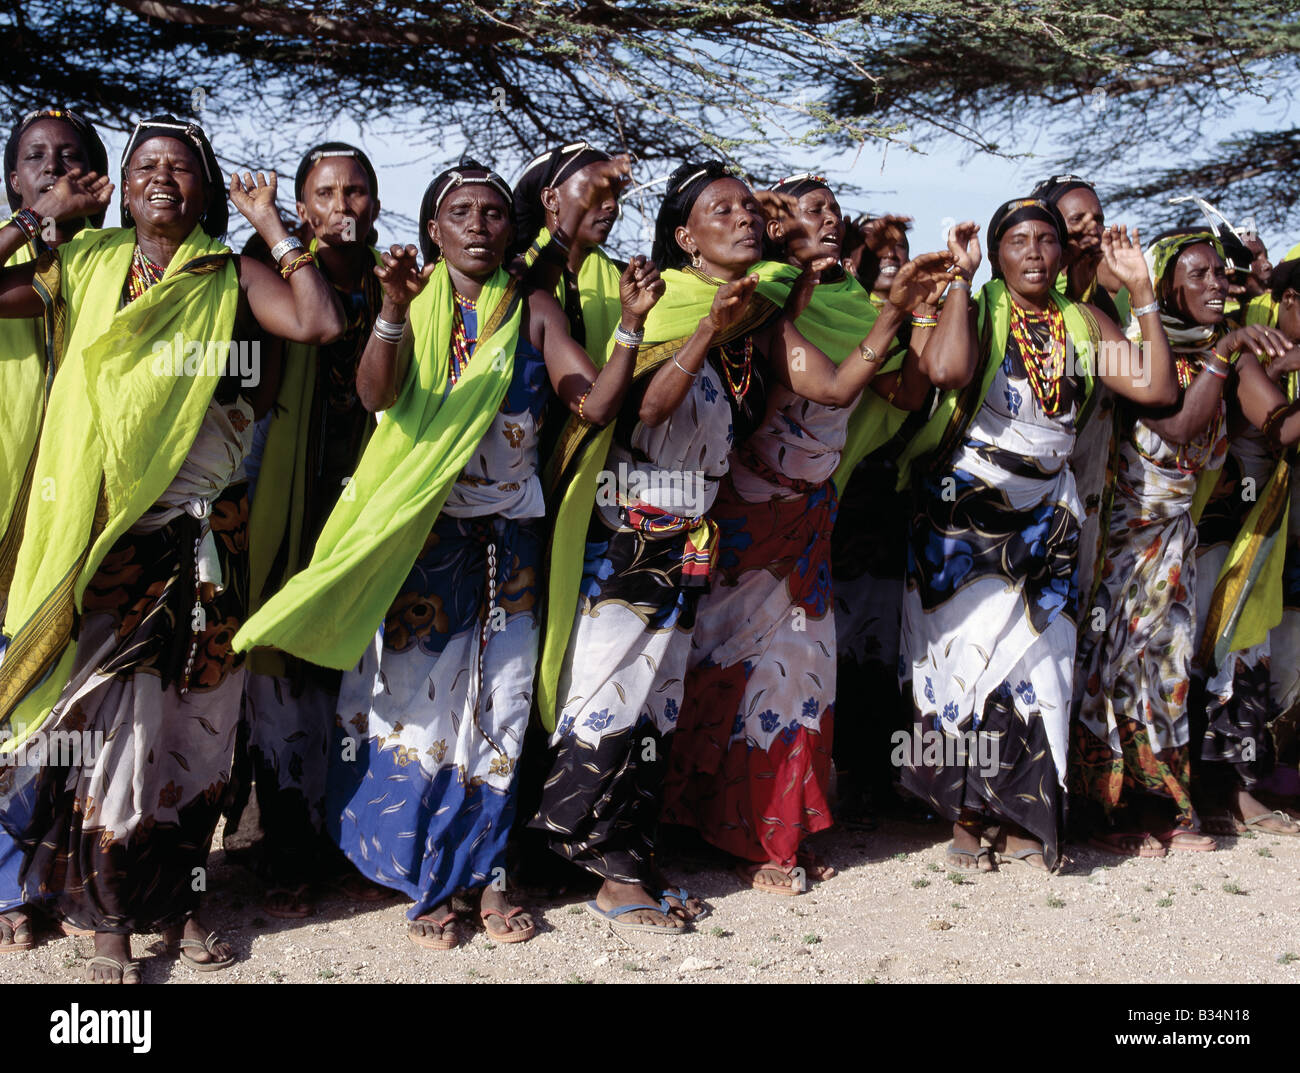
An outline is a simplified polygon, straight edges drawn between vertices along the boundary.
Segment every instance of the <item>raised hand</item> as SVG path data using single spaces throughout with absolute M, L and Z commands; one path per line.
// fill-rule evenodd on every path
M 1300 347 L 1293 347 L 1283 355 L 1271 361 L 1264 365 L 1265 373 L 1273 383 L 1280 384 L 1284 376 L 1290 373 L 1300 371 Z
M 866 221 L 859 225 L 867 248 L 878 256 L 904 240 L 907 228 L 912 222 L 911 216 L 887 214 Z
M 755 200 L 759 203 L 766 221 L 776 221 L 784 227 L 793 219 L 798 210 L 798 200 L 791 195 L 769 190 L 754 191 Z
M 263 239 L 273 238 L 277 242 L 284 228 L 276 203 L 277 179 L 275 171 L 267 173 L 258 171 L 255 179 L 251 172 L 245 172 L 242 179 L 238 172 L 232 173 L 229 194 L 230 199 L 242 216 L 249 221 Z
M 114 187 L 107 177 L 93 172 L 70 172 L 59 177 L 50 189 L 41 194 L 31 208 L 42 220 L 53 219 L 58 222 L 96 215 L 110 204 Z
M 948 251 L 952 260 L 952 267 L 965 276 L 967 280 L 971 280 L 982 261 L 982 252 L 978 239 L 979 225 L 970 220 L 956 225 L 949 230 L 947 241 Z
M 665 285 L 660 277 L 658 269 L 643 256 L 638 255 L 632 259 L 620 277 L 620 297 L 625 325 L 628 320 L 641 323 L 665 291 Z
M 432 262 L 421 269 L 418 264 L 418 249 L 413 245 L 392 245 L 389 250 L 381 253 L 381 264 L 375 267 L 374 272 L 380 282 L 386 300 L 399 307 L 405 307 L 422 292 L 435 267 Z
M 576 174 L 574 195 L 572 199 L 558 205 L 555 237 L 567 245 L 571 240 L 582 218 L 591 210 L 612 197 L 616 202 L 631 181 L 632 157 L 627 154 L 621 154 L 606 161 L 598 162 L 582 169 Z
M 714 336 L 721 334 L 740 321 L 759 282 L 758 275 L 750 275 L 740 280 L 720 287 L 717 292 L 707 318 L 711 324 Z
M 938 251 L 917 256 L 902 266 L 896 276 L 889 294 L 889 302 L 906 312 L 911 312 L 925 306 L 936 306 L 952 279 L 950 269 L 954 263 L 954 256 L 951 251 Z
M 1103 232 L 1101 243 L 1103 261 L 1119 282 L 1128 289 L 1135 305 L 1147 305 L 1154 297 L 1154 290 L 1146 262 L 1141 248 L 1139 232 L 1135 227 L 1131 239 L 1126 225 L 1112 225 Z
M 1293 348 L 1294 344 L 1279 330 L 1261 325 L 1249 325 L 1231 331 L 1221 339 L 1215 348 L 1218 353 L 1225 357 L 1236 351 L 1245 351 L 1254 355 L 1266 369 L 1272 361 L 1285 357 Z

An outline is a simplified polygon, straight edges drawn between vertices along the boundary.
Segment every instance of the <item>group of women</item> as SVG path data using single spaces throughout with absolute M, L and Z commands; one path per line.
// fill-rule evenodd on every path
M 253 787 L 268 914 L 304 918 L 329 877 L 356 899 L 409 898 L 409 940 L 430 950 L 455 947 L 466 897 L 493 942 L 526 942 L 538 923 L 508 897 L 519 844 L 535 840 L 600 882 L 586 909 L 616 929 L 680 934 L 709 908 L 662 870 L 660 823 L 693 828 L 758 891 L 791 896 L 835 874 L 805 843 L 838 819 L 870 824 L 896 783 L 952 826 L 951 867 L 988 872 L 997 860 L 1055 870 L 1068 830 L 1110 853 L 1143 857 L 1215 849 L 1214 833 L 1295 833 L 1297 672 L 1268 658 L 1300 625 L 1300 540 L 1288 539 L 1300 331 L 1300 258 L 1271 267 L 1257 242 L 1199 228 L 1160 236 L 1143 255 L 1136 232 L 1107 226 L 1093 186 L 1060 176 L 998 208 L 985 234 L 993 280 L 971 293 L 983 253 L 974 222 L 953 227 L 944 250 L 910 257 L 904 217 L 847 219 L 824 178 L 802 174 L 757 191 L 717 160 L 688 161 L 668 176 L 650 253 L 620 265 L 604 252 L 631 164 L 580 142 L 542 153 L 512 187 L 468 157 L 434 177 L 420 202 L 418 243 L 377 249 L 377 172 L 359 147 L 327 142 L 305 155 L 294 176 L 295 219 L 280 216 L 275 173 L 222 176 L 203 130 L 168 115 L 140 122 L 121 158 L 120 228 L 102 227 L 113 193 L 103 143 L 79 115 L 52 108 L 22 118 L 4 149 L 11 218 L 0 230 L 0 462 L 0 953 L 29 950 L 43 921 L 95 936 L 92 981 L 139 982 L 131 935 L 161 931 L 168 951 L 198 972 L 225 968 L 235 952 L 197 917 L 209 847 L 223 810 L 232 835 Z M 254 345 L 259 374 L 156 358 L 227 343 Z M 896 732 L 932 743 L 985 741 L 993 750 L 904 749 L 899 772 L 881 763 Z M 256 233 L 241 255 L 226 247 L 227 197 Z M 60 733 L 89 733 L 98 748 L 73 760 L 51 748 Z

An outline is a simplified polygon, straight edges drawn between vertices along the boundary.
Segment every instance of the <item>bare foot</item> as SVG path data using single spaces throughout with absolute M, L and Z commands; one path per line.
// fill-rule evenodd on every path
M 617 882 L 606 878 L 595 899 L 599 909 L 606 912 L 630 905 L 653 905 L 659 900 L 651 896 L 641 884 Z M 648 925 L 673 930 L 685 927 L 685 922 L 672 913 L 666 914 L 658 910 L 641 909 L 621 915 L 618 919 L 624 923 Z
M 527 932 L 531 934 L 535 929 L 535 924 L 530 915 L 512 905 L 504 892 L 490 886 L 483 889 L 479 908 L 480 918 L 489 937 L 501 941 L 523 941 L 523 939 L 510 939 L 509 936 Z

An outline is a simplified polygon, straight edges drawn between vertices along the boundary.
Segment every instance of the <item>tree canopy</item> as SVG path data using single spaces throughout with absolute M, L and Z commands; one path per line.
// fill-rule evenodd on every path
M 1300 129 L 1276 127 L 1292 96 L 1300 47 L 1300 14 L 1278 2 L 1101 4 L 1085 0 L 1045 2 L 806 0 L 516 0 L 507 3 L 414 0 L 0 0 L 0 32 L 12 74 L 0 98 L 13 113 L 57 101 L 80 109 L 108 128 L 125 129 L 133 115 L 165 110 L 256 131 L 255 144 L 238 146 L 247 160 L 300 150 L 340 114 L 424 139 L 458 133 L 480 158 L 527 156 L 542 146 L 580 137 L 652 158 L 678 159 L 706 148 L 733 158 L 758 179 L 807 162 L 807 146 L 851 147 L 883 138 L 910 149 L 955 136 L 971 151 L 1010 154 L 1047 120 L 1069 134 L 1069 151 L 1053 163 L 1105 181 L 1110 199 L 1122 206 L 1176 191 L 1216 197 L 1226 209 L 1281 227 L 1300 205 Z M 1244 97 L 1258 102 L 1258 123 L 1205 150 L 1203 130 L 1238 110 Z M 1171 162 L 1160 174 L 1132 174 L 1132 147 L 1146 139 Z

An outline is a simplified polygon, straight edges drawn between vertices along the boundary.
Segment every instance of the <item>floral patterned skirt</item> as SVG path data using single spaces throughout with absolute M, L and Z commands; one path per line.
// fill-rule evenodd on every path
M 186 514 L 149 533 L 129 531 L 116 542 L 85 591 L 72 675 L 43 731 L 79 735 L 80 753 L 66 752 L 61 764 L 0 767 L 0 822 L 22 851 L 21 885 L 28 902 L 48 902 L 60 917 L 77 927 L 124 934 L 147 932 L 178 924 L 197 907 L 203 871 L 230 773 L 244 676 L 242 660 L 230 647 L 246 608 L 246 484 L 241 480 L 213 500 L 211 523 L 225 586 L 199 617 L 194 614 L 194 547 L 199 524 Z M 193 644 L 194 658 L 188 689 L 182 693 L 182 678 Z
M 903 679 L 912 695 L 915 715 L 912 740 L 899 753 L 904 787 L 950 820 L 976 813 L 1017 824 L 1042 843 L 1048 867 L 1057 860 L 1076 635 L 1076 575 L 1080 506 L 1068 464 L 1050 472 L 1031 457 L 972 441 L 962 446 L 947 467 L 919 481 L 909 543 L 909 573 L 903 608 Z
M 807 835 L 832 826 L 828 797 L 835 687 L 835 627 L 830 574 L 830 534 L 836 514 L 836 492 L 829 482 L 794 498 L 751 503 L 738 496 L 730 479 L 724 482 L 710 514 L 720 527 L 719 561 L 710 590 L 698 605 L 691 668 L 673 742 L 664 800 L 664 819 L 698 828 L 709 842 L 741 858 L 793 867 L 800 843 Z
M 681 531 L 650 535 L 627 528 L 610 529 L 595 511 L 588 533 L 579 604 L 559 680 L 559 720 L 549 742 L 552 754 L 539 812 L 529 825 L 545 831 L 554 852 L 600 876 L 620 882 L 653 882 L 652 856 L 660 814 L 669 747 L 681 706 L 697 602 L 702 589 L 682 578 L 687 534 Z
M 458 518 L 441 514 L 376 637 L 358 665 L 342 677 L 329 760 L 325 828 L 353 864 L 372 881 L 404 893 L 416 903 L 408 913 L 412 920 L 436 907 L 457 891 L 482 887 L 504 876 L 506 843 L 516 810 L 515 773 L 529 719 L 538 646 L 537 597 L 542 544 L 539 523 L 490 517 Z

